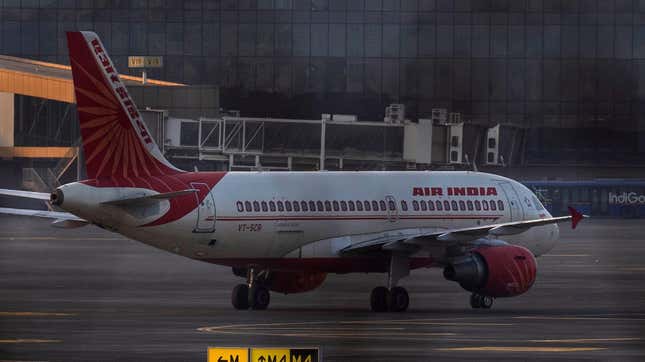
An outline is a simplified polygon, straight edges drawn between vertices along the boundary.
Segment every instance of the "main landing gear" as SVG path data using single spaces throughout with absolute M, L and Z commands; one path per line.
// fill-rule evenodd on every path
M 472 308 L 476 309 L 478 308 L 489 309 L 492 307 L 494 299 L 493 297 L 481 295 L 476 293 L 473 293 L 470 298 L 470 304 Z
M 262 274 L 266 275 L 266 271 L 264 272 L 256 273 L 253 268 L 249 268 L 247 274 L 247 284 L 239 284 L 233 289 L 231 299 L 234 308 L 240 310 L 245 310 L 250 308 L 256 310 L 265 310 L 268 306 L 270 302 L 270 292 L 263 282 L 266 278 L 263 277 Z
M 388 275 L 388 287 L 380 286 L 373 289 L 370 296 L 370 302 L 371 310 L 375 312 L 384 312 L 388 311 L 395 312 L 401 312 L 406 311 L 409 305 L 409 295 L 405 288 L 396 285 L 401 278 L 409 275 L 409 259 L 406 255 L 393 253 L 390 259 Z

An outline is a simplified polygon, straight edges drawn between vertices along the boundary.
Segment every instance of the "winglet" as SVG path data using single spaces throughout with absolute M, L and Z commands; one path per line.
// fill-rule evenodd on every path
M 572 229 L 575 229 L 577 225 L 585 216 L 573 207 L 569 206 L 568 209 L 571 215 L 572 225 Z

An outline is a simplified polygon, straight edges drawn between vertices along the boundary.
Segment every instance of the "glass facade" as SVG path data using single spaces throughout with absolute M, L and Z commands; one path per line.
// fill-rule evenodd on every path
M 63 63 L 68 63 L 64 30 L 92 29 L 100 35 L 121 72 L 127 72 L 127 55 L 164 55 L 164 69 L 148 71 L 150 77 L 193 84 L 220 84 L 222 107 L 241 110 L 243 115 L 318 118 L 321 113 L 356 113 L 362 121 L 382 119 L 386 104 L 404 102 L 409 118 L 429 117 L 432 108 L 446 108 L 451 112 L 461 112 L 464 120 L 485 124 L 504 123 L 530 128 L 526 149 L 530 158 L 549 160 L 566 145 L 592 158 L 640 158 L 645 152 L 645 0 L 224 0 L 208 1 L 142 0 L 138 1 L 112 0 L 0 0 L 0 53 Z

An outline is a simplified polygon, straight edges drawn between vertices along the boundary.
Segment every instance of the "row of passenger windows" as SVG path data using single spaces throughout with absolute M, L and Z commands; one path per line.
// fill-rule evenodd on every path
M 237 201 L 236 204 L 238 212 L 301 212 L 314 211 L 312 212 L 337 211 L 394 211 L 396 207 L 394 200 L 364 201 L 343 201 L 335 201 L 241 201 Z M 458 200 L 454 200 L 450 201 L 446 200 L 413 200 L 410 204 L 413 211 L 448 211 L 452 210 L 457 211 L 489 211 L 504 210 L 504 204 L 502 200 Z M 408 201 L 402 200 L 400 207 L 402 211 L 409 211 Z

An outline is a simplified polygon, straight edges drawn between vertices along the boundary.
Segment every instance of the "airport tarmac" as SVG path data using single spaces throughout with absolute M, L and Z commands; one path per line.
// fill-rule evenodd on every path
M 0 216 L 0 360 L 25 361 L 73 361 L 106 360 L 205 361 L 207 346 L 320 346 L 324 361 L 399 361 L 471 359 L 478 360 L 556 359 L 577 360 L 645 360 L 645 239 L 642 220 L 585 219 L 574 232 L 566 224 L 561 227 L 561 241 L 550 254 L 539 259 L 538 279 L 530 292 L 515 298 L 496 300 L 492 310 L 471 310 L 468 303 L 469 294 L 454 283 L 444 280 L 439 269 L 418 270 L 402 282 L 412 295 L 409 312 L 377 314 L 369 312 L 369 292 L 374 286 L 384 284 L 385 276 L 380 274 L 330 275 L 322 288 L 309 293 L 284 296 L 273 293 L 270 308 L 265 311 L 235 311 L 230 304 L 231 288 L 242 280 L 233 276 L 229 268 L 197 262 L 167 253 L 94 227 L 64 230 L 49 227 L 49 221 Z

